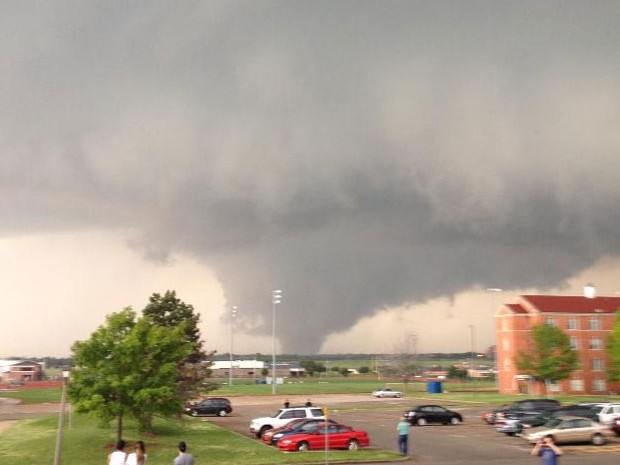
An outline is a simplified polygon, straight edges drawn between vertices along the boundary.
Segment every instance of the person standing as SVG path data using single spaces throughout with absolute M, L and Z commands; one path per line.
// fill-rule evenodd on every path
M 137 441 L 135 445 L 134 452 L 130 453 L 127 457 L 126 461 L 126 465 L 145 465 L 147 460 L 147 455 L 145 449 L 145 443 L 142 441 Z
M 173 465 L 194 465 L 194 460 L 193 455 L 187 452 L 187 447 L 186 442 L 182 441 L 178 443 L 178 450 L 179 454 L 174 460 Z
M 116 450 L 109 454 L 107 458 L 107 465 L 125 465 L 126 458 L 127 454 L 124 451 L 125 445 L 126 445 L 125 441 L 121 439 L 116 442 Z
M 404 456 L 408 455 L 408 437 L 410 429 L 410 424 L 404 416 L 402 416 L 396 427 L 398 435 L 398 445 L 400 454 Z
M 531 455 L 540 456 L 541 458 L 541 465 L 559 465 L 558 457 L 563 453 L 561 449 L 554 443 L 553 436 L 547 434 L 542 440 L 538 440 L 531 451 Z

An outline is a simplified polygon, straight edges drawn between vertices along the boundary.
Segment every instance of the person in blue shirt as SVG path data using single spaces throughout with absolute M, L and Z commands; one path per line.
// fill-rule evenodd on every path
M 558 465 L 558 457 L 563 453 L 561 449 L 555 444 L 552 435 L 547 435 L 541 440 L 537 441 L 531 452 L 531 455 L 540 456 L 541 458 L 541 465 Z
M 399 451 L 401 455 L 406 456 L 408 453 L 408 437 L 410 428 L 410 424 L 403 415 L 397 425 L 396 428 L 398 435 L 398 441 Z

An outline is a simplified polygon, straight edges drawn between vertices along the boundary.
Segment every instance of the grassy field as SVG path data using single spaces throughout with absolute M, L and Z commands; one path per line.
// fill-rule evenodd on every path
M 316 462 L 324 460 L 325 452 L 283 453 L 272 447 L 264 445 L 260 442 L 221 428 L 209 422 L 191 418 L 178 421 L 156 420 L 156 435 L 148 437 L 139 436 L 131 422 L 126 421 L 124 438 L 130 443 L 142 439 L 147 445 L 148 461 L 150 465 L 169 465 L 176 455 L 176 445 L 181 440 L 186 441 L 190 452 L 194 454 L 197 463 L 216 465 L 234 464 L 238 465 L 261 464 L 290 464 Z M 38 419 L 21 421 L 0 434 L 0 453 L 3 465 L 13 465 L 53 463 L 58 420 L 58 416 L 46 416 Z M 63 465 L 103 464 L 114 443 L 114 432 L 112 428 L 98 428 L 93 420 L 85 416 L 73 415 L 64 432 L 61 457 Z M 357 451 L 328 451 L 329 462 L 350 461 L 354 455 L 356 462 L 396 460 L 399 456 L 395 452 L 369 449 L 364 449 Z

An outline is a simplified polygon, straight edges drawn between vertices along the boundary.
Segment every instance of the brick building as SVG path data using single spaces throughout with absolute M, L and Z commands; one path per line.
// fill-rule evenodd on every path
M 570 338 L 571 346 L 579 352 L 579 368 L 571 374 L 570 378 L 549 387 L 552 391 L 575 394 L 605 394 L 618 391 L 618 384 L 610 385 L 606 378 L 608 359 L 606 349 L 606 338 L 614 324 L 616 313 L 620 307 L 620 297 L 596 297 L 592 289 L 584 296 L 566 296 L 524 295 L 519 297 L 515 303 L 501 305 L 495 314 L 498 381 L 499 392 L 507 394 L 521 393 L 528 394 L 541 394 L 545 390 L 541 383 L 535 383 L 528 374 L 520 372 L 516 366 L 515 357 L 520 351 L 527 352 L 531 342 L 531 328 L 536 325 L 547 323 L 562 329 Z

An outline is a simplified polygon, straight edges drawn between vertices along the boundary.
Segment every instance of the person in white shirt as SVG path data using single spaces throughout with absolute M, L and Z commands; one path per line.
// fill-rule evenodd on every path
M 137 441 L 134 448 L 134 452 L 130 453 L 127 457 L 126 461 L 126 465 L 145 465 L 147 460 L 147 455 L 145 449 L 145 443 L 142 441 Z
M 127 455 L 124 451 L 125 445 L 126 445 L 125 441 L 121 439 L 121 440 L 117 441 L 115 451 L 109 454 L 107 458 L 107 465 L 125 465 Z

